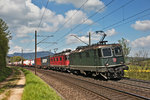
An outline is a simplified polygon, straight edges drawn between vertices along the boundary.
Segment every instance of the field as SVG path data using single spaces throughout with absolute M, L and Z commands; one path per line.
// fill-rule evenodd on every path
M 26 85 L 24 89 L 22 100 L 61 100 L 61 98 L 57 95 L 55 91 L 50 88 L 47 84 L 38 77 L 36 76 L 31 72 L 26 70 L 27 69 L 22 69 L 25 74 L 26 78 Z
M 130 70 L 125 71 L 125 77 L 127 77 L 137 79 L 146 80 L 150 80 L 150 66 L 148 66 L 147 64 L 143 66 L 135 65 L 128 65 L 129 69 Z

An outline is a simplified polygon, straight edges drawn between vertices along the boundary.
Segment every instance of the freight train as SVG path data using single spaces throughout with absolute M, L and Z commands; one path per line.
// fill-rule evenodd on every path
M 125 62 L 122 47 L 120 44 L 107 44 L 108 41 L 104 41 L 104 39 L 106 36 L 107 35 L 103 32 L 104 33 L 102 39 L 97 43 L 89 46 L 80 46 L 76 48 L 77 49 L 72 51 L 70 50 L 62 51 L 62 52 L 54 54 L 53 56 L 49 56 L 38 58 L 36 58 L 36 66 L 37 68 L 50 69 L 56 70 L 65 71 L 77 74 L 83 74 L 89 76 L 98 76 L 102 77 L 106 79 L 112 79 L 117 78 L 121 79 L 124 75 L 124 70 L 128 70 L 128 66 L 125 65 Z M 35 67 L 35 59 L 33 60 L 26 60 L 23 62 L 23 66 L 34 67 Z M 15 62 L 15 65 L 21 65 L 21 62 Z M 100 32 L 102 31 L 98 31 L 95 33 Z
M 106 44 L 106 41 L 100 41 L 102 42 L 89 46 L 81 46 L 76 48 L 76 50 L 70 51 L 72 50 L 68 50 L 58 53 L 54 54 L 53 56 L 49 56 L 38 58 L 36 58 L 36 62 L 37 68 L 50 69 L 64 71 L 70 72 L 78 74 L 84 74 L 88 76 L 92 76 L 93 75 L 97 76 L 101 76 L 106 79 L 118 78 L 122 78 L 124 75 L 124 70 L 128 70 L 128 68 L 125 64 L 124 55 L 123 56 L 122 46 L 119 44 Z M 23 64 L 24 66 L 33 67 L 34 67 L 34 60 L 25 60 Z

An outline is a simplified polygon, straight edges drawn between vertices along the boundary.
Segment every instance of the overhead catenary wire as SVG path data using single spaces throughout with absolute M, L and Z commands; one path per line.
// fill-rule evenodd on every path
M 116 0 L 112 0 L 107 4 L 105 4 L 107 5 L 103 7 L 99 9 L 99 10 L 88 17 L 81 23 L 76 26 L 64 35 L 55 41 L 57 41 L 57 42 L 61 40 L 59 39 L 61 39 L 67 35 L 74 30 L 84 23 L 90 18 L 94 16 L 99 12 L 108 6 L 113 2 Z M 50 37 L 47 37 L 42 40 L 39 42 L 42 42 L 49 38 Z M 84 2 L 83 6 L 85 4 Z M 80 8 L 81 8 L 81 7 L 80 6 Z
M 101 30 L 104 30 L 114 26 L 115 25 L 125 21 L 126 20 L 130 19 L 137 16 L 138 15 L 150 10 L 150 8 L 149 8 L 147 9 L 146 9 L 131 16 L 126 18 L 123 20 L 121 20 L 106 27 Z
M 118 24 L 122 22 L 132 18 L 138 15 L 150 10 L 150 8 L 149 8 L 147 9 L 146 9 L 133 15 L 123 19 L 124 20 L 121 20 L 110 25 L 103 28 L 102 30 L 108 29 L 109 27 L 113 27 L 113 26 Z
M 90 26 L 94 25 L 95 23 L 111 15 L 122 8 L 128 5 L 134 1 L 136 0 L 130 0 L 130 1 L 126 3 L 114 10 L 107 14 L 102 17 L 99 18 L 95 21 L 87 26 L 86 26 L 83 28 L 82 28 L 75 33 L 77 33 L 83 30 L 84 30 Z
M 130 20 L 124 23 L 119 24 L 119 25 L 113 27 L 118 27 L 125 24 L 130 23 L 138 19 L 143 18 L 149 16 L 150 16 L 150 13 L 149 13 L 147 14 L 146 14 L 137 18 L 136 18 L 132 20 Z M 67 45 L 68 47 L 68 44 L 63 44 L 65 45 L 62 45 L 56 48 L 60 48 Z M 70 43 L 69 45 L 71 45 Z
M 65 21 L 60 28 L 57 29 L 54 34 L 55 34 L 63 28 L 73 17 L 74 16 L 78 13 L 78 9 L 79 10 L 89 1 L 87 0 L 76 10 L 76 12 L 75 13 L 70 16 L 72 17 L 67 18 L 69 19 Z M 38 42 L 38 44 L 44 41 L 50 37 L 47 37 Z
M 137 18 L 136 18 L 132 20 L 130 20 L 126 22 L 122 23 L 118 25 L 112 27 L 118 27 L 125 24 L 132 22 L 138 19 L 143 18 L 147 16 L 150 16 L 150 13 L 149 13 L 147 14 L 146 14 Z
M 47 0 L 47 1 L 44 11 L 42 15 L 39 23 L 38 26 L 37 31 L 38 29 L 39 28 L 41 24 L 45 13 L 48 5 L 49 4 L 49 0 Z
M 124 19 L 114 23 L 110 25 L 103 28 L 102 30 L 107 29 L 116 25 L 119 24 L 122 25 L 119 23 L 125 22 L 126 23 L 128 23 L 132 21 L 133 20 L 131 20 L 127 22 L 124 21 L 126 21 L 139 15 L 143 13 L 145 13 L 145 12 L 150 10 L 150 8 L 149 8 L 147 9 L 146 9 L 135 14 L 128 17 Z M 147 15 L 141 16 L 143 17 L 148 15 L 150 14 L 145 14 Z M 139 18 L 135 18 L 138 19 L 142 17 L 137 17 Z M 118 27 L 120 25 L 116 26 Z M 135 19 L 134 18 L 134 20 L 135 20 Z M 123 23 L 123 24 L 124 24 L 124 23 Z
M 68 34 L 77 28 L 84 23 L 90 18 L 91 18 L 97 14 L 99 12 L 108 6 L 116 0 L 112 0 L 107 4 L 105 4 L 107 5 L 103 7 L 99 9 L 99 10 L 88 17 L 81 23 L 79 24 L 69 31 L 64 35 L 58 39 L 56 40 L 59 41 L 62 39 L 64 39 L 62 38 L 68 35 Z
M 42 15 L 39 23 L 37 27 L 37 31 L 38 30 L 42 22 L 44 15 L 49 3 L 49 0 L 47 0 L 47 1 L 44 11 Z M 30 41 L 25 48 L 28 47 L 31 43 Z M 31 37 L 34 38 L 34 35 Z
M 82 30 L 86 28 L 87 28 L 97 22 L 102 19 L 103 19 L 108 16 L 112 14 L 122 8 L 126 6 L 135 0 L 130 0 L 130 1 L 124 4 L 118 8 L 114 10 L 106 15 L 100 18 L 94 22 L 92 24 L 88 25 L 88 27 L 87 26 L 83 28 Z M 66 33 L 64 36 L 58 39 L 57 38 L 57 42 L 61 39 L 62 41 L 62 38 L 66 36 Z M 112 1 L 108 3 L 105 7 L 111 4 L 113 1 Z M 94 13 L 94 15 L 89 16 L 87 19 L 95 15 L 95 14 L 98 12 Z M 99 9 L 99 11 L 103 9 L 105 9 L 103 8 L 101 9 Z M 76 29 L 78 26 L 77 24 Z M 78 32 L 81 31 L 80 29 Z M 68 34 L 70 32 L 69 30 Z M 85 19 L 85 21 L 86 21 L 86 20 Z M 83 23 L 84 23 L 84 22 L 83 21 Z M 80 24 L 79 23 L 79 25 L 80 25 Z M 71 29 L 71 31 L 72 31 L 72 30 Z M 51 46 L 51 45 L 50 44 L 50 46 Z

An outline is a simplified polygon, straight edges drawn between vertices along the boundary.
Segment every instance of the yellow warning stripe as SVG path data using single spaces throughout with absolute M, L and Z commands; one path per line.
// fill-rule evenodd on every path
M 125 70 L 125 72 L 150 72 L 150 70 Z

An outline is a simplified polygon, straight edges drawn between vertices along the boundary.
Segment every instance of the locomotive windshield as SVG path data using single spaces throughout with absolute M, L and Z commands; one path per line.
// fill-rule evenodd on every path
M 102 51 L 104 57 L 108 57 L 112 56 L 111 48 L 103 48 Z
M 114 49 L 116 57 L 117 56 L 122 56 L 122 51 L 121 47 L 115 47 Z

